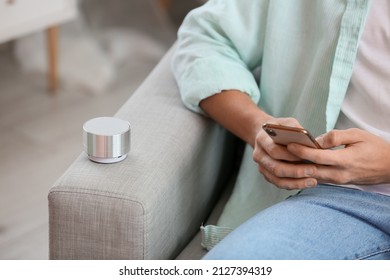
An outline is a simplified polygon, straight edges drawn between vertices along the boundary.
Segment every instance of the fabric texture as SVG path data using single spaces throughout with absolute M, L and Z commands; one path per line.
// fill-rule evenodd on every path
M 85 154 L 81 154 L 51 189 L 49 196 L 50 259 L 174 259 L 193 237 L 211 210 L 230 172 L 232 160 L 229 155 L 233 148 L 225 130 L 205 118 L 191 112 L 183 106 L 169 66 L 172 51 L 170 52 L 122 108 L 117 112 L 116 117 L 129 121 L 132 129 L 132 146 L 127 158 L 121 162 L 113 164 L 98 164 L 90 161 Z
M 312 189 L 306 189 L 286 200 L 259 213 L 250 219 L 223 240 L 204 257 L 208 259 L 273 259 L 284 260 L 299 259 L 304 260 L 313 259 L 317 260 L 352 259 L 390 259 L 390 228 L 388 222 L 390 218 L 390 197 L 379 194 L 366 192 L 358 190 L 334 186 L 319 186 Z
M 363 30 L 370 2 L 365 0 L 323 1 L 299 0 L 295 1 L 277 0 L 268 1 L 236 0 L 211 0 L 188 15 L 179 31 L 178 47 L 173 59 L 172 65 L 185 105 L 192 110 L 203 113 L 199 106 L 201 100 L 224 90 L 235 89 L 247 93 L 257 105 L 273 117 L 294 117 L 315 136 L 330 130 L 335 126 L 351 76 L 360 38 Z M 247 146 L 235 188 L 216 226 L 221 227 L 221 236 L 226 231 L 226 227 L 235 228 L 254 214 L 295 193 L 278 190 L 261 176 L 252 160 L 251 148 Z M 252 71 L 261 67 L 258 85 Z M 218 240 L 219 232 L 215 237 L 209 240 Z M 216 233 L 215 227 L 211 232 Z

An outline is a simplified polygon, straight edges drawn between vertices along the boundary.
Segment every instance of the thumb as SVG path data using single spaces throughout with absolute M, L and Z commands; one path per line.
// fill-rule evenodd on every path
M 356 135 L 354 134 L 352 129 L 348 129 L 350 130 L 333 130 L 327 133 L 321 135 L 316 138 L 316 140 L 324 150 L 325 149 L 333 148 L 354 143 L 357 141 Z
M 327 142 L 326 139 L 326 134 L 323 134 L 315 138 L 316 142 L 324 149 L 326 149 L 330 147 L 326 147 L 325 144 Z
M 320 146 L 324 149 L 328 149 L 336 147 L 341 145 L 340 142 L 340 135 L 339 131 L 333 130 L 329 132 L 328 132 L 317 137 L 316 140 Z

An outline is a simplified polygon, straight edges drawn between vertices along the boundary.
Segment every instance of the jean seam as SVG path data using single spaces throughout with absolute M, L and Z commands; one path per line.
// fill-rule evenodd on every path
M 384 249 L 374 252 L 368 254 L 357 258 L 357 260 L 364 260 L 380 254 L 387 253 L 389 253 L 390 252 L 390 248 L 386 248 L 388 249 Z

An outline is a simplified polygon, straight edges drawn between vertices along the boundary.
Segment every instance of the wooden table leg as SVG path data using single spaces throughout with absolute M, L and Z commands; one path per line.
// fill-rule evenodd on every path
M 53 94 L 55 94 L 57 90 L 58 86 L 58 26 L 52 26 L 54 27 L 49 27 L 46 31 L 47 48 L 48 58 L 48 79 L 49 91 Z

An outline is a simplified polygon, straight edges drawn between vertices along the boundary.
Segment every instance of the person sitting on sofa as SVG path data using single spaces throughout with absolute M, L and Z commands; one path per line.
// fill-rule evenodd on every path
M 385 0 L 327 1 L 299 0 L 295 1 L 273 0 L 211 0 L 188 14 L 178 32 L 178 45 L 172 62 L 173 70 L 185 105 L 192 110 L 210 117 L 247 143 L 237 183 L 242 189 L 263 192 L 263 196 L 234 192 L 231 199 L 241 195 L 241 200 L 230 213 L 240 212 L 249 205 L 253 207 L 232 223 L 237 228 L 206 254 L 205 259 L 390 259 L 390 63 L 390 3 Z M 315 149 L 294 143 L 284 146 L 274 143 L 262 128 L 264 122 L 304 128 L 319 136 L 317 140 L 324 149 Z M 256 208 L 256 199 L 262 199 L 271 184 L 274 189 L 298 190 L 271 206 Z

